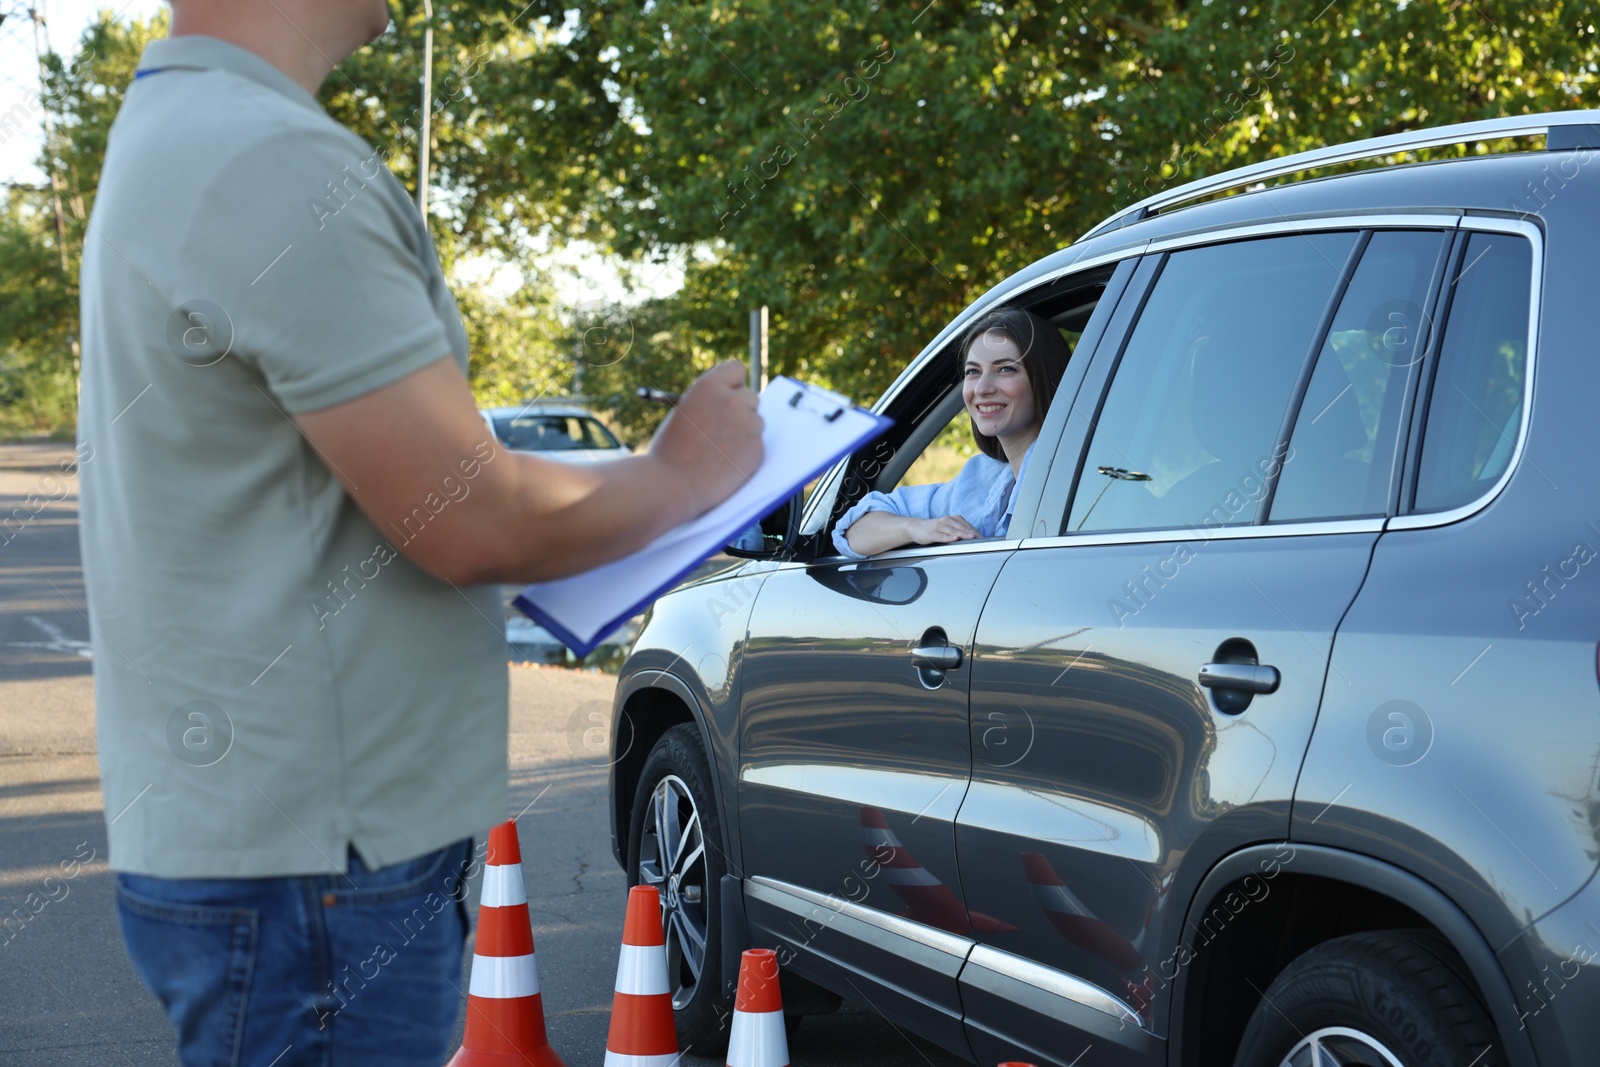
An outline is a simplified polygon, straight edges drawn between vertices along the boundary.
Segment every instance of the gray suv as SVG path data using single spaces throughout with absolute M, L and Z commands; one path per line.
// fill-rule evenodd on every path
M 964 1057 L 1061 1065 L 1576 1067 L 1600 1055 L 1600 407 L 1600 111 L 1496 120 L 1396 135 L 1270 161 L 1154 195 L 994 287 L 936 336 L 875 405 L 895 426 L 764 523 L 767 549 L 723 556 L 715 573 L 659 599 L 622 671 L 615 703 L 611 784 L 614 849 L 633 881 L 661 886 L 681 1036 L 699 1051 L 725 1036 L 730 983 L 743 947 L 778 949 L 790 1014 L 822 1013 L 846 997 Z M 997 307 L 1024 307 L 1054 322 L 1074 350 L 1025 475 L 1007 538 L 902 548 L 859 562 L 835 555 L 831 525 L 865 491 L 893 488 L 962 408 L 955 361 L 964 323 Z M 1520 139 L 1519 149 L 1305 176 L 1399 153 Z

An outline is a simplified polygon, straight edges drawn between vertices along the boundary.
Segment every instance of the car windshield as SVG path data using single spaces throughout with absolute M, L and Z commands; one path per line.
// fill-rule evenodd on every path
M 500 416 L 493 419 L 496 435 L 507 449 L 526 451 L 553 451 L 621 448 L 619 441 L 594 417 L 530 413 L 510 416 Z

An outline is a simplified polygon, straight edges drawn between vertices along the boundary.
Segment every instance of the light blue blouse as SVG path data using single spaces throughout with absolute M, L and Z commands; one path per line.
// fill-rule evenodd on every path
M 1006 535 L 1015 505 L 1018 479 L 1013 477 L 1009 463 L 980 453 L 969 460 L 955 478 L 946 483 L 899 487 L 889 493 L 872 492 L 845 513 L 835 525 L 833 539 L 835 546 L 842 555 L 852 559 L 867 558 L 851 547 L 845 535 L 847 530 L 864 515 L 873 511 L 885 511 L 905 517 L 930 518 L 958 514 L 984 537 L 1002 537 Z M 1032 444 L 1024 456 L 1019 473 L 1025 474 L 1032 449 Z

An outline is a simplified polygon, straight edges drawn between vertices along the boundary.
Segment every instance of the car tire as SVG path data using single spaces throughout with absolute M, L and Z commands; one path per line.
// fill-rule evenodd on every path
M 1462 1067 L 1504 1067 L 1505 1059 L 1494 1028 L 1477 994 L 1463 978 L 1467 966 L 1444 938 L 1429 930 L 1400 930 L 1349 935 L 1324 943 L 1299 956 L 1272 983 L 1247 1024 L 1233 1067 Z
M 722 993 L 720 884 L 726 869 L 719 818 L 712 791 L 709 764 L 695 724 L 679 724 L 663 734 L 646 759 L 636 789 L 629 830 L 627 872 L 630 885 L 651 885 L 661 891 L 669 975 L 680 1049 L 698 1055 L 719 1055 L 728 1041 L 732 1004 Z

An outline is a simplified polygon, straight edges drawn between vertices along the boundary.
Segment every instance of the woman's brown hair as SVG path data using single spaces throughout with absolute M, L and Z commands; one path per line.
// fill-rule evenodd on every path
M 1012 308 L 985 313 L 972 323 L 964 333 L 959 350 L 958 376 L 964 373 L 966 360 L 972 345 L 988 332 L 997 332 L 1011 340 L 1022 354 L 1022 364 L 1029 381 L 1034 400 L 1036 417 L 1042 421 L 1050 405 L 1071 354 L 1070 348 L 1058 329 L 1043 317 L 1027 310 Z M 1003 461 L 1007 459 L 999 439 L 979 432 L 974 421 L 971 432 L 978 447 L 986 456 Z

